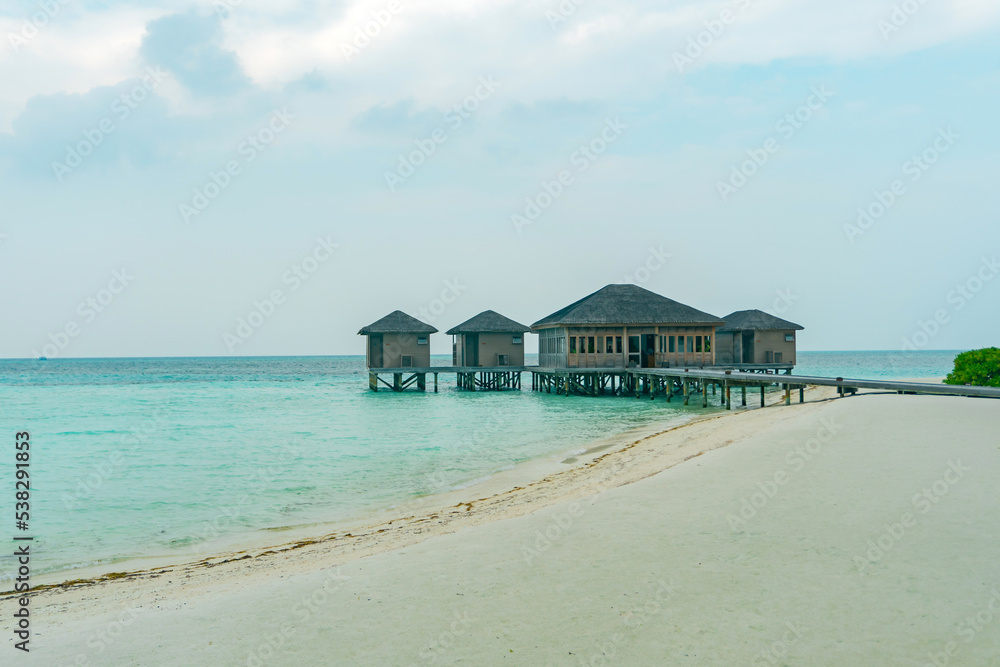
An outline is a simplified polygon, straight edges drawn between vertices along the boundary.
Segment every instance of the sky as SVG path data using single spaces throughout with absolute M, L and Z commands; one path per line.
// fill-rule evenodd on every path
M 334 3 L 248 0 L 120 2 L 2 0 L 0 15 L 0 357 L 190 356 L 364 354 L 359 328 L 398 308 L 436 326 L 432 352 L 450 352 L 447 329 L 488 308 L 528 324 L 610 283 L 631 282 L 717 316 L 755 307 L 803 325 L 798 347 L 805 350 L 969 349 L 997 344 L 1000 327 L 1000 234 L 997 181 L 1000 4 L 986 0 L 865 1 L 735 0 L 695 2 L 363 0 Z

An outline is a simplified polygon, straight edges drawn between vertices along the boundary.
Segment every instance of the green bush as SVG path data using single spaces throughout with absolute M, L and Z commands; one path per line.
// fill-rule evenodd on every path
M 954 363 L 954 370 L 946 378 L 944 383 L 954 385 L 964 385 L 969 384 L 977 386 L 1000 387 L 1000 348 L 993 347 L 961 353 L 957 356 Z

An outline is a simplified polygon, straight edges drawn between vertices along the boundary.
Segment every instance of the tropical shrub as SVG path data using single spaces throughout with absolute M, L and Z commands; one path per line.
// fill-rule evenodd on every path
M 964 352 L 958 355 L 954 362 L 954 369 L 946 378 L 944 383 L 954 385 L 963 385 L 970 384 L 976 386 L 1000 387 L 1000 348 L 993 347 Z

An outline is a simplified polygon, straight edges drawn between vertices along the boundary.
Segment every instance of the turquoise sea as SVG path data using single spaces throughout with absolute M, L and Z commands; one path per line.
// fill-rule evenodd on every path
M 369 391 L 363 357 L 337 357 L 0 360 L 0 433 L 7 446 L 0 449 L 0 489 L 0 535 L 14 536 L 14 433 L 26 430 L 32 434 L 30 533 L 35 539 L 33 569 L 37 573 L 85 567 L 149 556 L 195 558 L 221 539 L 260 534 L 265 529 L 356 519 L 431 494 L 464 487 L 523 462 L 582 449 L 593 441 L 635 429 L 658 429 L 668 422 L 680 422 L 704 410 L 660 401 L 555 396 L 530 391 L 530 376 L 524 375 L 527 390 L 497 393 L 457 391 L 452 377 L 443 376 L 440 393 Z M 802 352 L 796 372 L 811 375 L 875 378 L 908 378 L 946 375 L 956 352 Z M 0 557 L 0 578 L 14 571 L 9 555 Z M 433 363 L 447 366 L 451 357 L 441 355 Z

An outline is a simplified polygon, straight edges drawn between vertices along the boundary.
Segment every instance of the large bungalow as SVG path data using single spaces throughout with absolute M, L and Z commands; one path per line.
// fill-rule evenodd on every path
M 491 310 L 487 310 L 448 330 L 447 334 L 453 336 L 453 365 L 464 367 L 500 367 L 507 366 L 520 367 L 524 366 L 524 334 L 530 331 L 530 328 Z
M 611 284 L 534 323 L 531 329 L 539 334 L 539 365 L 544 368 L 664 367 L 690 367 L 713 366 L 715 362 L 715 330 L 725 322 L 719 318 L 632 284 Z
M 373 323 L 362 328 L 357 334 L 367 336 L 367 367 L 372 368 L 395 368 L 418 367 L 425 368 L 430 366 L 430 347 L 429 340 L 430 334 L 438 332 L 436 328 L 400 311 L 396 310 Z
M 739 365 L 787 364 L 793 366 L 796 362 L 796 332 L 805 328 L 759 310 L 745 310 L 732 313 L 724 318 L 725 324 L 717 330 L 717 363 Z

